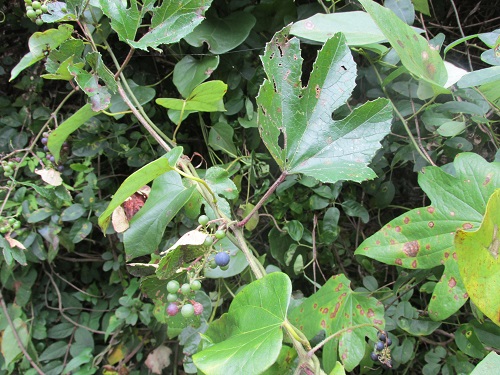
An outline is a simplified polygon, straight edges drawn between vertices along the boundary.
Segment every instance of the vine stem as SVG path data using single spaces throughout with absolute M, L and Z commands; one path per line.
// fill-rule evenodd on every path
M 10 316 L 2 293 L 0 289 L 0 304 L 4 314 L 16 340 L 18 346 L 32 367 L 41 375 L 45 374 L 41 369 L 34 361 L 29 354 L 23 344 L 20 337 Z
M 238 228 L 239 227 L 243 227 L 260 208 L 265 202 L 274 192 L 277 188 L 285 179 L 288 175 L 285 171 L 283 171 L 276 181 L 273 184 L 266 192 L 256 205 L 252 210 L 246 217 L 236 224 Z
M 119 81 L 117 82 L 118 92 L 126 104 L 132 112 L 141 123 L 144 127 L 153 137 L 160 145 L 163 149 L 167 151 L 167 152 L 171 150 L 170 146 L 166 143 L 150 125 L 147 121 L 129 99 L 122 86 Z
M 366 327 L 374 327 L 374 325 L 370 323 L 366 323 L 353 326 L 351 326 L 340 330 L 335 333 L 335 334 L 331 335 L 323 340 L 310 350 L 309 349 L 308 355 L 310 356 L 314 355 L 314 353 L 322 347 L 329 341 L 338 336 L 339 336 L 345 332 L 356 329 Z
M 232 226 L 233 233 L 237 241 L 237 245 L 241 250 L 244 254 L 247 260 L 252 271 L 257 279 L 263 278 L 267 274 L 261 263 L 257 260 L 248 247 L 244 238 L 242 229 L 236 226 Z

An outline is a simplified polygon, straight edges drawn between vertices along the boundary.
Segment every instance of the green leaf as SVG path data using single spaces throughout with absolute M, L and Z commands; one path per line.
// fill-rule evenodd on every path
M 84 215 L 86 211 L 84 207 L 80 204 L 76 203 L 63 210 L 61 214 L 61 220 L 64 221 L 73 221 L 78 219 Z
M 111 21 L 111 28 L 117 32 L 119 40 L 127 43 L 134 40 L 137 30 L 141 24 L 143 14 L 138 7 L 137 0 L 130 0 L 130 8 L 127 9 L 127 2 L 117 1 L 99 0 L 99 4 L 103 12 Z M 149 0 L 144 3 L 151 3 L 151 0 Z M 146 8 L 146 4 L 144 4 L 144 8 Z
M 314 294 L 308 298 L 300 305 L 291 311 L 289 315 L 290 322 L 300 329 L 309 340 L 323 330 L 327 337 L 345 329 L 345 331 L 335 338 L 327 342 L 323 348 L 323 364 L 326 372 L 331 371 L 335 365 L 337 358 L 341 360 L 347 371 L 351 371 L 359 364 L 365 353 L 365 336 L 376 342 L 377 338 L 377 328 L 384 329 L 384 306 L 374 298 L 368 296 L 364 293 L 353 292 L 350 288 L 350 282 L 344 275 L 340 274 L 331 278 Z M 353 326 L 365 324 L 368 326 L 357 327 Z
M 110 221 L 112 212 L 119 206 L 129 197 L 137 191 L 143 186 L 158 177 L 164 173 L 174 169 L 177 162 L 182 153 L 182 147 L 176 147 L 160 158 L 148 164 L 132 174 L 124 181 L 113 197 L 113 198 L 106 209 L 99 217 L 98 223 L 105 234 Z
M 500 81 L 500 66 L 496 66 L 492 67 L 486 68 L 469 73 L 465 75 L 456 83 L 459 88 L 464 88 L 483 85 L 494 81 Z
M 201 83 L 195 88 L 185 100 L 169 98 L 160 98 L 156 99 L 156 103 L 166 108 L 184 111 L 197 111 L 208 112 L 225 111 L 224 107 L 220 103 L 227 90 L 227 85 L 221 81 L 217 80 Z
M 292 289 L 290 280 L 286 274 L 277 272 L 269 274 L 263 278 L 255 281 L 248 285 L 237 294 L 230 306 L 228 313 L 223 315 L 221 319 L 211 324 L 203 337 L 206 345 L 204 349 L 193 356 L 193 360 L 198 369 L 207 375 L 214 374 L 259 374 L 271 366 L 277 359 L 282 346 L 283 333 L 281 326 L 286 320 L 286 315 Z
M 80 68 L 75 65 L 68 66 L 68 70 L 74 77 L 78 85 L 82 90 L 90 99 L 93 111 L 97 112 L 106 109 L 110 103 L 111 95 L 105 86 L 101 86 L 99 83 L 99 76 L 95 74 L 90 73 Z
M 256 21 L 255 17 L 249 12 L 241 11 L 237 11 L 222 19 L 215 16 L 209 16 L 188 35 L 184 38 L 190 46 L 200 47 L 205 43 L 207 44 L 209 51 L 216 55 L 223 54 L 235 48 L 244 42 L 247 38 Z
M 114 76 L 104 63 L 103 63 L 101 54 L 98 52 L 93 52 L 86 55 L 86 60 L 94 71 L 96 72 L 99 78 L 105 83 L 107 88 L 111 90 L 114 93 L 116 93 L 118 86 L 114 77 Z
M 378 148 L 383 137 L 389 133 L 392 111 L 389 103 L 385 98 L 366 103 L 341 120 L 332 120 L 332 112 L 340 107 L 350 96 L 355 85 L 356 67 L 343 36 L 338 34 L 326 42 L 315 61 L 308 85 L 303 88 L 300 79 L 302 71 L 299 42 L 297 38 L 288 39 L 289 26 L 275 35 L 272 41 L 268 43 L 262 61 L 267 77 L 260 89 L 257 101 L 261 137 L 275 160 L 283 171 L 289 174 L 302 173 L 324 182 L 335 182 L 339 180 L 351 180 L 359 182 L 377 176 L 367 165 Z
M 233 181 L 229 178 L 229 174 L 225 169 L 218 167 L 212 167 L 207 170 L 204 178 L 207 183 L 210 187 L 216 194 L 224 196 L 229 199 L 236 199 L 238 196 L 238 190 L 236 186 Z
M 429 8 L 428 0 L 412 0 L 414 6 L 416 11 L 420 12 L 428 16 L 431 16 Z
M 49 361 L 63 356 L 67 353 L 68 347 L 68 343 L 65 341 L 56 341 L 47 347 L 41 354 L 39 358 L 39 361 Z
M 17 77 L 23 70 L 41 60 L 45 57 L 45 53 L 49 53 L 50 51 L 55 49 L 65 41 L 70 38 L 74 28 L 68 24 L 62 24 L 56 29 L 50 29 L 43 32 L 35 32 L 29 39 L 29 51 L 12 70 L 9 81 L 11 81 Z
M 457 251 L 458 261 L 458 268 L 468 294 L 471 299 L 478 308 L 495 323 L 500 326 L 500 295 L 497 293 L 485 293 L 485 291 L 500 290 L 500 261 L 499 257 L 500 247 L 500 233 L 499 229 L 500 225 L 500 189 L 498 189 L 490 196 L 483 220 L 478 230 L 471 232 L 467 232 L 463 230 L 459 230 L 455 238 L 455 246 Z
M 309 40 L 324 43 L 338 32 L 342 32 L 346 39 L 346 43 L 351 46 L 361 46 L 370 44 L 384 42 L 386 38 L 380 29 L 366 12 L 358 11 L 352 11 L 350 12 L 344 12 L 325 14 L 318 13 L 313 16 L 306 19 L 295 22 L 291 27 L 290 34 Z
M 130 223 L 130 227 L 124 232 L 124 244 L 127 261 L 142 255 L 148 255 L 154 252 L 157 248 L 162 239 L 166 227 L 179 211 L 187 202 L 195 189 L 194 185 L 189 188 L 185 188 L 179 175 L 175 171 L 170 171 L 156 178 L 153 183 L 150 194 L 144 205 L 134 216 Z
M 393 11 L 397 16 L 400 19 L 408 25 L 412 25 L 414 21 L 415 17 L 415 10 L 411 0 L 385 0 L 383 6 Z
M 233 142 L 234 130 L 231 125 L 224 122 L 218 122 L 211 127 L 209 133 L 209 138 L 208 142 L 210 146 L 215 150 L 219 151 L 223 151 L 231 156 L 236 157 L 237 155 L 237 150 Z
M 380 28 L 400 58 L 402 63 L 408 71 L 419 79 L 430 85 L 434 94 L 447 93 L 450 91 L 443 87 L 447 81 L 447 72 L 443 61 L 437 50 L 430 48 L 428 41 L 413 30 L 413 29 L 402 21 L 390 10 L 383 7 L 371 0 L 360 0 L 360 2 L 376 23 Z
M 206 56 L 200 59 L 196 59 L 189 55 L 185 56 L 175 65 L 173 73 L 173 82 L 182 96 L 186 97 L 200 84 L 210 77 L 212 73 L 217 67 L 219 63 L 219 56 Z
M 158 45 L 163 44 L 179 43 L 180 39 L 192 32 L 194 28 L 200 24 L 204 19 L 204 15 L 213 0 L 180 0 L 178 1 L 163 1 L 160 7 L 153 8 L 153 16 L 150 29 L 138 42 L 128 41 L 128 44 L 134 48 L 146 50 L 150 47 L 156 50 Z
M 354 254 L 370 257 L 384 263 L 412 269 L 430 269 L 444 264 L 444 271 L 440 280 L 436 285 L 428 308 L 430 317 L 434 320 L 443 320 L 457 311 L 466 301 L 468 297 L 460 275 L 457 260 L 457 251 L 454 245 L 454 234 L 459 229 L 471 229 L 479 227 L 486 209 L 486 202 L 500 182 L 500 164 L 487 162 L 477 154 L 464 153 L 457 156 L 453 164 L 455 174 L 451 175 L 436 167 L 426 167 L 419 176 L 418 182 L 431 201 L 431 206 L 414 209 L 391 221 L 375 234 L 364 241 Z
M 47 146 L 52 154 L 55 158 L 55 162 L 58 163 L 60 156 L 60 151 L 63 144 L 69 136 L 69 135 L 75 131 L 88 120 L 98 114 L 97 112 L 93 111 L 90 104 L 85 104 L 84 106 L 58 126 L 55 130 L 50 133 Z
M 21 344 L 26 348 L 30 342 L 30 336 L 27 325 L 21 318 L 14 318 L 13 321 L 13 326 L 8 325 L 3 332 L 1 344 L 1 352 L 3 356 L 4 360 L 5 366 L 9 366 L 13 362 L 22 357 L 21 356 L 22 352 L 17 343 L 19 337 L 19 339 Z M 17 333 L 17 335 L 13 332 L 14 328 Z
M 500 356 L 493 351 L 491 351 L 482 361 L 478 363 L 474 370 L 472 371 L 470 375 L 488 375 L 493 374 L 497 371 L 500 366 Z

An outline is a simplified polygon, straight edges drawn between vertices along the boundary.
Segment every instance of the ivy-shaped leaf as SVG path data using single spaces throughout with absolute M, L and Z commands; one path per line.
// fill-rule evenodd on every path
M 146 50 L 150 47 L 156 49 L 156 47 L 162 44 L 169 44 L 178 42 L 182 38 L 192 32 L 194 28 L 200 24 L 204 19 L 204 15 L 213 0 L 179 0 L 175 1 L 163 1 L 160 7 L 153 8 L 153 15 L 150 29 L 138 42 L 128 41 L 129 45 L 135 48 Z
M 281 327 L 285 320 L 292 289 L 291 282 L 287 275 L 276 271 L 248 285 L 237 294 L 230 306 L 228 313 L 223 315 L 220 319 L 210 324 L 209 328 L 203 336 L 205 348 L 193 356 L 193 360 L 198 369 L 207 375 L 214 374 L 259 374 L 268 368 L 276 361 L 282 347 L 283 332 Z
M 367 297 L 365 293 L 355 293 L 350 288 L 350 282 L 344 275 L 340 274 L 331 278 L 314 294 L 308 298 L 300 305 L 291 311 L 289 315 L 290 322 L 302 331 L 309 340 L 323 330 L 327 337 L 345 329 L 339 336 L 327 342 L 323 348 L 323 365 L 327 373 L 333 369 L 336 364 L 337 358 L 341 360 L 347 371 L 351 371 L 359 364 L 365 353 L 366 344 L 365 337 L 369 337 L 373 341 L 377 341 L 377 327 L 382 330 L 385 324 L 384 317 L 384 307 L 382 303 L 371 297 Z M 347 328 L 365 324 L 365 326 L 349 329 Z
M 166 108 L 184 111 L 197 111 L 208 112 L 225 111 L 222 101 L 222 98 L 227 90 L 227 86 L 224 82 L 217 80 L 202 83 L 195 88 L 186 99 L 164 98 L 160 98 L 156 99 L 156 103 Z
M 134 216 L 130 223 L 130 227 L 125 231 L 123 239 L 127 261 L 142 255 L 148 255 L 152 253 L 156 250 L 162 239 L 165 229 L 168 224 L 190 198 L 195 188 L 194 185 L 189 188 L 184 188 L 180 175 L 174 171 L 170 171 L 156 178 L 153 183 L 150 194 L 144 205 Z
M 466 301 L 468 296 L 460 275 L 457 260 L 457 254 L 454 244 L 455 232 L 460 229 L 470 230 L 479 227 L 486 209 L 486 201 L 500 184 L 500 164 L 487 162 L 477 154 L 464 153 L 457 156 L 453 164 L 454 176 L 437 167 L 426 167 L 419 176 L 418 183 L 431 201 L 431 206 L 414 209 L 393 220 L 359 246 L 355 254 L 369 257 L 384 263 L 412 269 L 428 269 L 444 265 L 444 272 L 434 291 L 428 307 L 430 317 L 435 320 L 443 320 L 456 312 Z
M 127 8 L 128 2 L 118 1 L 98 0 L 103 13 L 111 20 L 111 27 L 117 34 L 119 39 L 124 42 L 133 41 L 142 20 L 143 14 L 138 6 L 137 0 L 130 0 L 130 8 Z M 146 0 L 144 4 L 143 10 L 146 10 L 148 4 L 154 3 L 154 0 Z
M 99 85 L 99 76 L 95 74 L 90 73 L 80 68 L 75 65 L 68 66 L 68 70 L 74 77 L 78 85 L 86 95 L 90 98 L 91 105 L 93 111 L 98 112 L 105 109 L 110 105 L 111 95 L 106 87 Z
M 301 81 L 302 63 L 298 38 L 289 39 L 289 26 L 276 34 L 267 46 L 262 61 L 267 77 L 260 89 L 257 101 L 261 137 L 273 157 L 284 172 L 290 174 L 302 173 L 324 182 L 335 182 L 341 180 L 363 181 L 377 176 L 367 165 L 378 148 L 382 139 L 390 130 L 392 110 L 387 99 L 380 99 L 366 103 L 356 109 L 345 118 L 336 120 L 332 119 L 332 113 L 347 101 L 355 85 L 356 67 L 343 35 L 337 34 L 326 42 L 315 61 L 308 85 L 304 88 Z
M 500 326 L 500 294 L 496 292 L 485 293 L 485 291 L 500 291 L 500 260 L 499 256 L 500 248 L 500 189 L 497 189 L 494 194 L 490 197 L 486 210 L 483 221 L 479 229 L 473 232 L 468 232 L 463 230 L 459 230 L 455 238 L 455 246 L 457 251 L 459 271 L 466 288 L 468 295 L 477 307 L 496 324 Z

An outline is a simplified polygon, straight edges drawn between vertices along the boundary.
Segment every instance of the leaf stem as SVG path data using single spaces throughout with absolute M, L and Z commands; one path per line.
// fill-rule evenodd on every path
M 260 208 L 266 201 L 274 192 L 280 184 L 284 181 L 287 176 L 287 172 L 283 171 L 276 181 L 273 184 L 266 192 L 252 210 L 246 217 L 236 224 L 239 227 L 243 227 Z
M 232 226 L 231 228 L 235 237 L 237 241 L 237 245 L 241 250 L 245 256 L 247 260 L 252 271 L 257 279 L 263 278 L 267 274 L 261 263 L 257 260 L 248 247 L 245 239 L 243 235 L 243 230 L 237 226 Z

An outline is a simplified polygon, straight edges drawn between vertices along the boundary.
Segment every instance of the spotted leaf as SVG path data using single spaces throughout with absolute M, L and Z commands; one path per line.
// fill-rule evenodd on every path
M 346 370 L 351 371 L 359 364 L 365 353 L 365 336 L 374 341 L 377 340 L 377 328 L 383 329 L 385 324 L 384 317 L 384 308 L 381 302 L 365 294 L 351 291 L 350 281 L 342 274 L 330 278 L 322 288 L 289 313 L 289 321 L 302 331 L 309 340 L 323 330 L 327 337 L 339 332 L 339 336 L 327 342 L 323 348 L 323 366 L 327 372 L 331 371 L 334 367 L 338 358 L 341 360 Z
M 431 318 L 437 320 L 445 319 L 457 311 L 466 301 L 468 297 L 457 265 L 457 254 L 454 244 L 456 230 L 476 230 L 482 221 L 488 199 L 500 183 L 500 164 L 487 162 L 477 154 L 465 153 L 457 156 L 453 164 L 442 168 L 434 167 L 426 167 L 419 176 L 419 184 L 432 203 L 428 206 L 412 210 L 391 221 L 376 233 L 364 241 L 358 248 L 355 254 L 369 257 L 384 263 L 411 269 L 430 269 L 444 264 L 444 270 L 441 278 L 435 288 L 428 307 Z

